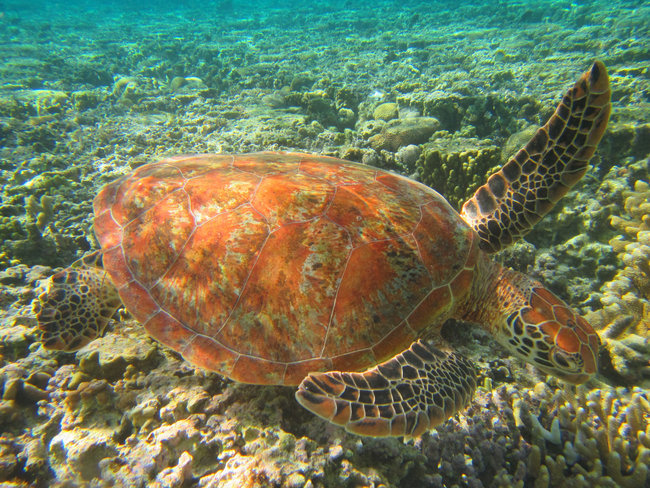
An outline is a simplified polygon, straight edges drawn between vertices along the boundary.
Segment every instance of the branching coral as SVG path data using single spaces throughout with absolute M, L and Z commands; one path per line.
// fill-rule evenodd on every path
M 25 204 L 28 220 L 34 222 L 34 223 L 41 234 L 50 223 L 53 216 L 53 197 L 46 194 L 41 196 L 40 200 L 33 194 L 25 199 Z
M 539 383 L 535 389 L 522 392 L 522 396 L 513 400 L 513 410 L 519 426 L 530 434 L 531 448 L 527 461 L 529 474 L 535 488 L 554 486 L 614 487 L 631 488 L 643 487 L 648 479 L 648 466 L 650 462 L 650 403 L 644 390 L 638 388 L 631 391 L 623 389 L 590 390 L 585 387 L 579 387 L 576 392 L 565 389 L 552 390 L 544 383 Z M 533 413 L 530 404 L 538 404 Z
M 624 192 L 625 202 L 624 208 L 628 218 L 613 216 L 610 223 L 625 235 L 618 236 L 610 241 L 613 248 L 619 255 L 625 266 L 617 275 L 614 280 L 606 285 L 606 296 L 604 305 L 611 307 L 613 314 L 619 314 L 628 312 L 636 318 L 636 332 L 642 335 L 647 335 L 650 330 L 650 325 L 648 311 L 648 301 L 650 297 L 650 185 L 645 181 L 637 180 L 634 186 L 634 190 Z M 617 337 L 621 331 L 609 329 L 604 332 L 607 337 Z M 626 292 L 620 295 L 622 300 L 612 300 L 611 296 L 617 293 Z M 614 293 L 607 293 L 610 289 Z
M 604 308 L 588 315 L 587 319 L 601 328 L 601 336 L 609 349 L 614 369 L 629 383 L 636 384 L 650 379 L 650 186 L 647 181 L 637 180 L 634 184 L 634 188 L 623 192 L 624 202 L 624 216 L 613 216 L 610 223 L 621 233 L 609 242 L 624 265 L 613 278 L 602 287 L 600 301 Z

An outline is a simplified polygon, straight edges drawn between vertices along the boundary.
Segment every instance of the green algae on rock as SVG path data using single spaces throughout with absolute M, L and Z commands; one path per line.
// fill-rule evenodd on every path
M 380 134 L 374 136 L 369 139 L 370 146 L 377 150 L 386 149 L 392 151 L 397 151 L 400 147 L 415 144 L 422 144 L 428 140 L 440 126 L 439 121 L 432 117 L 410 117 L 410 118 L 391 120 L 382 127 Z
M 399 118 L 399 109 L 397 104 L 388 102 L 379 105 L 374 109 L 373 114 L 373 118 L 376 120 L 382 120 L 387 122 L 391 120 Z
M 457 208 L 483 183 L 485 176 L 495 171 L 501 165 L 501 150 L 489 141 L 459 137 L 446 134 L 422 146 L 422 153 L 417 162 L 417 176 L 419 180 L 446 196 L 449 202 Z

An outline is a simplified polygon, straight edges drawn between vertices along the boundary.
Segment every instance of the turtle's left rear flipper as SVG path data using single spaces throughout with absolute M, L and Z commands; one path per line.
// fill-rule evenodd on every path
M 490 177 L 463 206 L 461 216 L 479 234 L 481 248 L 487 252 L 495 252 L 526 234 L 586 172 L 588 164 L 606 128 L 610 112 L 610 88 L 607 70 L 602 62 L 596 61 L 592 66 L 564 96 L 553 115 L 543 127 L 539 128 L 530 141 L 497 172 Z
M 46 290 L 34 301 L 33 310 L 38 321 L 42 342 L 45 348 L 69 351 L 77 350 L 104 333 L 104 329 L 121 303 L 119 296 L 107 273 L 97 265 L 101 262 L 96 253 L 89 258 L 84 258 L 71 266 L 55 274 L 48 280 Z
M 469 403 L 476 387 L 476 370 L 470 361 L 456 354 L 440 351 L 417 340 L 410 348 L 385 362 L 364 372 L 337 372 L 313 373 L 303 380 L 296 394 L 298 402 L 312 412 L 335 424 L 339 425 L 356 434 L 376 437 L 395 436 L 416 437 L 444 421 Z

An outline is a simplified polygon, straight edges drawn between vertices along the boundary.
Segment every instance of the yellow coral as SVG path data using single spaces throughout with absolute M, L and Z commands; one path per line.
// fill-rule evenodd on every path
M 638 388 L 631 391 L 623 389 L 600 389 L 590 390 L 582 385 L 576 391 L 571 388 L 552 391 L 545 383 L 533 390 L 524 390 L 522 398 L 513 400 L 513 411 L 519 414 L 519 423 L 528 427 L 532 437 L 532 443 L 527 462 L 528 472 L 535 480 L 534 487 L 566 486 L 567 473 L 571 473 L 572 486 L 583 487 L 614 487 L 633 488 L 643 486 L 648 476 L 648 466 L 650 462 L 650 406 L 644 390 Z M 524 406 L 536 402 L 535 398 L 540 399 L 534 414 Z M 541 411 L 541 418 L 536 417 Z M 514 408 L 517 403 L 520 408 Z
M 611 301 L 610 305 L 615 307 L 615 313 L 628 312 L 637 318 L 636 332 L 646 337 L 649 331 L 647 309 L 650 296 L 650 186 L 647 182 L 639 180 L 635 182 L 634 189 L 624 192 L 626 218 L 615 216 L 611 217 L 611 224 L 625 235 L 619 236 L 609 241 L 613 248 L 619 255 L 625 267 L 619 271 L 613 280 L 605 285 L 606 289 L 605 296 L 609 290 L 622 299 Z
M 34 194 L 27 197 L 25 201 L 25 206 L 28 219 L 34 222 L 40 233 L 42 233 L 50 223 L 53 216 L 53 204 L 54 198 L 45 194 L 41 196 L 40 201 Z
M 454 207 L 459 208 L 485 181 L 485 175 L 490 174 L 500 167 L 501 157 L 499 148 L 484 141 L 451 137 L 441 137 L 432 143 L 425 145 L 420 159 L 417 164 L 419 180 L 442 194 Z
M 643 380 L 645 371 L 650 369 L 650 259 L 650 185 L 647 181 L 637 180 L 633 188 L 623 192 L 624 204 L 623 216 L 611 216 L 611 225 L 621 233 L 609 242 L 624 265 L 611 281 L 607 282 L 601 289 L 602 296 L 600 300 L 603 308 L 586 315 L 587 320 L 600 329 L 600 334 L 610 352 L 613 367 L 628 383 L 637 383 Z

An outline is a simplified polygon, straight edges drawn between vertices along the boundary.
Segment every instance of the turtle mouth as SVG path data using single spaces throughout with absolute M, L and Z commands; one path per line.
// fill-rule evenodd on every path
M 584 383 L 594 375 L 594 372 L 590 372 L 585 370 L 569 371 L 555 367 L 541 366 L 543 365 L 536 364 L 539 370 L 546 374 L 549 374 L 557 377 L 565 382 L 576 385 Z
M 557 376 L 565 382 L 570 383 L 576 385 L 584 383 L 591 378 L 593 374 L 586 373 L 566 374 L 558 374 L 556 371 L 555 374 Z

